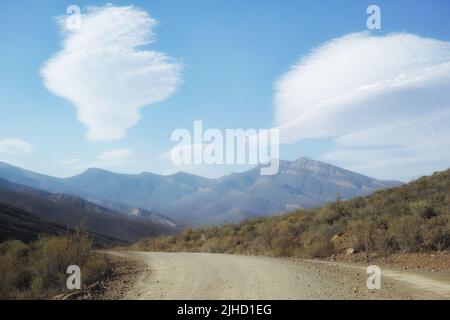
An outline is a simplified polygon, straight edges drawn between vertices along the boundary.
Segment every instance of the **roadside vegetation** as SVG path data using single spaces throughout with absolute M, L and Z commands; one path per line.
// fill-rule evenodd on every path
M 81 269 L 82 286 L 86 286 L 100 278 L 108 268 L 107 260 L 103 255 L 93 252 L 91 240 L 78 229 L 75 233 L 66 236 L 52 237 L 43 237 L 31 243 L 27 244 L 17 240 L 7 241 L 0 244 L 0 299 L 48 299 L 59 293 L 67 291 L 66 282 L 69 275 L 65 273 L 69 265 L 78 265 Z
M 147 251 L 232 253 L 290 257 L 327 257 L 337 254 L 357 252 L 375 253 L 382 256 L 400 252 L 422 252 L 445 251 L 450 249 L 450 170 L 424 177 L 404 186 L 377 192 L 370 196 L 357 198 L 347 201 L 337 201 L 322 208 L 309 210 L 299 210 L 289 214 L 244 221 L 239 224 L 229 224 L 198 229 L 189 229 L 177 235 L 146 239 L 133 245 L 131 249 Z

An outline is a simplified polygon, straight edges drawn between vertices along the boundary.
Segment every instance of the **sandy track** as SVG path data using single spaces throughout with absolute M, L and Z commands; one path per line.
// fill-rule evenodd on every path
M 172 300 L 187 299 L 287 299 L 450 299 L 450 279 L 438 280 L 399 271 L 383 270 L 381 290 L 368 290 L 366 286 L 367 276 L 364 267 L 324 262 L 248 256 L 195 253 L 164 253 L 130 252 L 122 252 L 111 253 L 125 258 L 136 259 L 148 265 L 148 271 L 141 274 L 130 292 L 126 294 L 126 299 L 168 299 Z

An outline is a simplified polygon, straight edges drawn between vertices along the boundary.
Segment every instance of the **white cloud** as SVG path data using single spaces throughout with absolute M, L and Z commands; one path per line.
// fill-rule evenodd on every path
M 413 119 L 394 121 L 383 126 L 354 132 L 340 136 L 335 141 L 338 145 L 340 150 L 329 152 L 324 155 L 324 160 L 347 164 L 350 169 L 385 178 L 395 177 L 399 179 L 406 180 L 428 174 L 437 170 L 444 170 L 450 167 L 450 110 L 432 113 L 428 116 L 420 117 Z M 366 146 L 372 146 L 368 150 Z
M 90 6 L 82 16 L 81 27 L 76 30 L 66 30 L 67 16 L 59 19 L 60 27 L 64 37 L 62 49 L 46 63 L 41 72 L 46 86 L 51 92 L 72 102 L 76 108 L 78 119 L 88 127 L 87 138 L 92 141 L 114 140 L 122 138 L 128 129 L 136 124 L 140 118 L 139 112 L 140 108 L 166 99 L 174 93 L 181 82 L 181 65 L 160 52 L 138 49 L 154 41 L 153 29 L 157 23 L 148 13 L 132 6 L 118 7 L 110 5 L 98 8 Z
M 11 138 L 7 138 L 9 139 L 4 139 L 0 140 L 0 153 L 5 154 L 25 154 L 29 153 L 33 151 L 33 148 L 29 143 L 22 140 Z
M 277 124 L 282 142 L 289 143 L 308 138 L 332 138 L 337 148 L 322 157 L 365 173 L 387 178 L 391 177 L 405 179 L 439 169 L 445 169 L 450 163 L 450 43 L 408 34 L 392 34 L 384 36 L 372 36 L 366 32 L 335 39 L 317 48 L 308 56 L 302 59 L 277 82 L 275 99 Z

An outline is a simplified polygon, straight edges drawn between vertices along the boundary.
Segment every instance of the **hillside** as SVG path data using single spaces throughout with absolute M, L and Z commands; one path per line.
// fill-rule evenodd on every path
M 377 192 L 370 196 L 357 198 L 347 201 L 338 201 L 319 209 L 298 210 L 286 215 L 258 219 L 248 220 L 240 224 L 228 224 L 218 227 L 208 227 L 195 230 L 189 229 L 179 235 L 145 240 L 134 245 L 132 249 L 154 251 L 190 251 L 268 255 L 280 256 L 325 257 L 346 252 L 364 252 L 385 255 L 397 252 L 426 252 L 450 249 L 450 170 L 427 176 L 403 186 Z
M 44 221 L 36 215 L 16 207 L 5 205 L 0 203 L 0 243 L 10 240 L 19 240 L 25 243 L 29 243 L 38 239 L 43 236 L 67 236 L 75 233 L 74 229 L 61 225 Z M 125 244 L 125 242 L 120 240 L 98 234 L 93 232 L 89 232 L 89 236 L 96 247 L 101 247 Z
M 368 195 L 378 190 L 400 185 L 400 182 L 378 180 L 321 162 L 305 158 L 292 161 L 280 161 L 280 170 L 275 176 L 260 176 L 260 165 L 245 172 L 230 174 L 218 179 L 210 179 L 181 172 L 167 176 L 145 172 L 140 174 L 120 174 L 98 169 L 90 169 L 76 176 L 65 179 L 60 179 L 38 174 L 0 162 L 0 176 L 15 183 L 41 189 L 55 193 L 61 193 L 73 195 L 107 208 L 129 214 L 137 209 L 162 214 L 151 216 L 158 221 L 181 222 L 196 226 L 229 222 L 240 222 L 245 219 L 270 215 L 279 212 L 287 212 L 299 208 L 316 208 L 336 200 L 338 196 L 344 199 Z
M 16 184 L 0 178 L 0 204 L 6 206 L 18 208 L 29 213 L 45 222 L 56 224 L 72 229 L 80 224 L 88 232 L 97 234 L 120 241 L 135 241 L 142 238 L 173 232 L 176 229 L 172 226 L 166 226 L 158 224 L 146 219 L 142 219 L 138 217 L 124 215 L 76 197 L 63 194 L 56 194 Z M 0 212 L 2 216 L 5 214 Z
M 0 242 L 15 239 L 25 242 L 30 242 L 36 240 L 41 234 L 55 236 L 63 235 L 69 233 L 69 229 L 59 225 L 46 222 L 31 214 L 21 209 L 5 205 L 0 203 Z

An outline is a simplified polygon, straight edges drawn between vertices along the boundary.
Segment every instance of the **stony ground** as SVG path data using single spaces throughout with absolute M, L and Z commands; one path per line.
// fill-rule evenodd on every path
M 80 290 L 58 295 L 53 298 L 55 300 L 118 300 L 125 299 L 127 294 L 129 293 L 136 284 L 138 277 L 145 272 L 149 272 L 148 266 L 136 260 L 132 260 L 113 255 L 108 255 L 108 257 L 110 268 L 106 270 L 102 279 Z
M 436 252 L 434 253 L 400 253 L 387 256 L 379 256 L 371 254 L 360 253 L 354 254 L 345 254 L 333 257 L 329 260 L 336 261 L 354 263 L 375 264 L 391 268 L 403 270 L 410 270 L 428 272 L 439 274 L 448 274 L 450 278 L 450 252 Z
M 450 253 L 416 254 L 397 254 L 384 257 L 359 253 L 334 256 L 327 260 L 306 260 L 291 258 L 277 258 L 197 253 L 157 253 L 119 251 L 107 253 L 111 268 L 105 272 L 103 279 L 82 290 L 58 296 L 56 299 L 104 300 L 135 299 L 294 299 L 450 299 Z M 370 265 L 379 265 L 382 270 L 382 286 L 380 290 L 368 290 L 366 284 L 367 277 L 366 268 Z
M 403 269 L 388 269 L 382 265 L 382 285 L 380 290 L 368 290 L 366 267 L 374 263 L 348 263 L 317 260 L 309 260 L 201 253 L 158 253 L 121 251 L 109 253 L 142 263 L 147 266 L 128 291 L 120 298 L 131 299 L 167 299 L 171 300 L 186 299 L 235 299 L 239 300 L 278 299 L 450 299 L 450 278 L 443 273 L 439 275 L 428 271 L 417 272 Z M 123 294 L 129 287 L 118 290 Z

